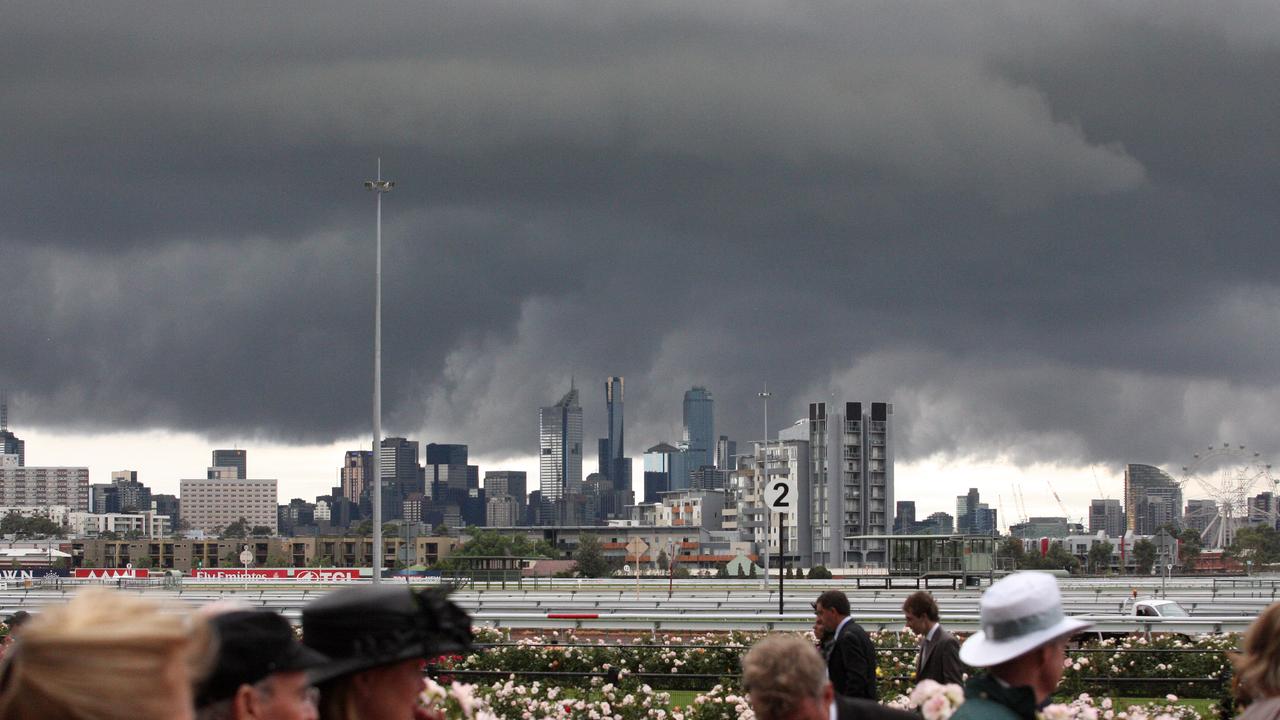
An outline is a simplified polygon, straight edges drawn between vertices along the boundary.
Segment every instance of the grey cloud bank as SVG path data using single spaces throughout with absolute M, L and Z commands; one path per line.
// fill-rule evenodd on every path
M 7 10 L 1 46 L 0 245 L 5 249 L 0 383 L 13 389 L 24 423 L 81 429 L 158 428 L 320 442 L 365 431 L 371 370 L 372 200 L 358 188 L 379 154 L 399 188 L 386 201 L 386 428 L 431 440 L 467 442 L 489 456 L 532 452 L 538 407 L 561 396 L 572 373 L 583 386 L 589 433 L 603 430 L 603 377 L 627 376 L 629 453 L 674 434 L 683 388 L 706 383 L 717 395 L 719 429 L 744 439 L 759 436 L 758 388 L 767 379 L 783 419 L 828 394 L 896 402 L 904 457 L 1008 455 L 1020 462 L 1182 462 L 1193 447 L 1222 438 L 1280 451 L 1277 417 L 1277 193 L 1280 189 L 1280 10 L 1268 4 L 815 4 L 556 3 L 389 4 L 361 12 L 345 5 L 22 7 Z

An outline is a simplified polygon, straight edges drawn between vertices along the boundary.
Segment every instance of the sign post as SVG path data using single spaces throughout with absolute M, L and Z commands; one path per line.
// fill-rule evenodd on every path
M 797 491 L 797 484 L 794 478 L 787 476 L 767 477 L 765 489 L 765 500 L 768 513 L 777 512 L 779 516 L 779 548 L 777 565 L 779 586 L 779 615 L 783 614 L 784 606 L 784 596 L 785 536 L 785 520 L 787 512 L 796 507 Z M 766 548 L 768 541 L 768 537 L 766 533 Z
M 245 569 L 246 578 L 245 589 L 248 585 L 247 578 L 249 567 L 253 560 L 253 554 L 250 550 L 247 544 L 243 546 L 242 551 L 239 556 L 239 558 Z
M 639 599 L 640 587 L 640 564 L 642 555 L 649 547 L 648 543 L 638 537 L 630 539 L 626 546 L 628 554 L 634 556 L 636 567 L 635 573 L 636 579 L 636 598 Z

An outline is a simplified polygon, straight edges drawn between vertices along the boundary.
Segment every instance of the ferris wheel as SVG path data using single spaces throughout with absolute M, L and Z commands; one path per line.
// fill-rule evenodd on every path
M 1183 475 L 1181 483 L 1188 507 L 1185 521 L 1188 526 L 1199 530 L 1205 548 L 1225 548 L 1232 542 L 1236 528 L 1251 522 L 1268 521 L 1274 526 L 1276 519 L 1276 499 L 1274 493 L 1277 481 L 1271 472 L 1271 465 L 1260 454 L 1242 445 L 1223 444 L 1209 445 L 1205 450 L 1195 453 L 1191 462 L 1181 468 Z M 1266 507 L 1254 507 L 1250 497 L 1265 491 L 1273 491 L 1273 496 Z M 1192 494 L 1209 498 L 1210 504 L 1192 499 Z

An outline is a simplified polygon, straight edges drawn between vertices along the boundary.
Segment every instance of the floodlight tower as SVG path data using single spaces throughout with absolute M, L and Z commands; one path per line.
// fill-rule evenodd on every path
M 381 299 L 382 277 L 381 242 L 381 199 L 383 194 L 391 191 L 395 185 L 394 181 L 381 179 L 381 163 L 379 157 L 377 179 L 364 182 L 365 189 L 374 192 L 376 197 L 376 245 L 375 290 L 374 353 L 373 415 L 373 471 L 374 477 L 372 507 L 374 516 L 373 529 L 373 556 L 372 581 L 375 585 L 380 583 L 383 557 L 382 534 L 382 497 L 383 493 L 381 471 Z

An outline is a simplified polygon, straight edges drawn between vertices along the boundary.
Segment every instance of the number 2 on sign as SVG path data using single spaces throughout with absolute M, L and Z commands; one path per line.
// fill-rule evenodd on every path
M 785 508 L 790 506 L 787 496 L 790 488 L 789 484 L 784 482 L 776 482 L 774 485 L 774 491 L 778 494 L 772 504 L 774 508 Z

